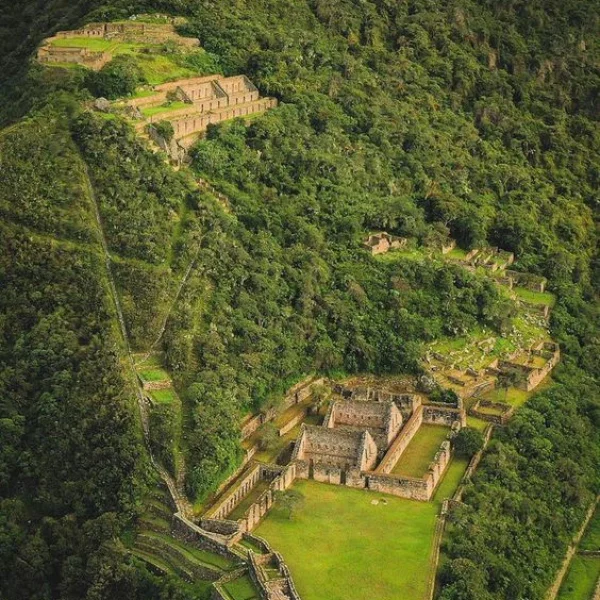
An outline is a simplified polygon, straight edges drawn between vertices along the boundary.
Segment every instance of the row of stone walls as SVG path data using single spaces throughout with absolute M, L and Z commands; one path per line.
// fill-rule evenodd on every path
M 242 425 L 241 432 L 241 439 L 244 440 L 251 436 L 265 421 L 265 416 L 261 413 L 251 418 Z
M 390 447 L 375 472 L 385 474 L 390 473 L 412 439 L 420 427 L 423 421 L 423 406 L 419 405 L 404 425 L 400 432 Z
M 511 418 L 515 411 L 515 407 L 509 405 L 488 400 L 480 399 L 474 405 L 469 412 L 473 416 L 485 421 L 500 425 L 503 425 Z M 493 414 L 480 410 L 482 408 L 490 408 L 498 411 L 498 414 Z
M 206 518 L 217 519 L 225 519 L 235 508 L 259 481 L 262 477 L 262 472 L 261 465 L 257 464 L 251 468 L 241 480 L 212 507 L 207 512 L 205 515 Z
M 239 557 L 229 549 L 228 543 L 236 539 L 237 535 L 222 537 L 210 533 L 204 530 L 178 513 L 173 514 L 171 531 L 174 536 L 200 549 L 215 553 L 230 559 L 237 560 Z
M 358 454 L 358 467 L 362 470 L 369 470 L 373 469 L 377 461 L 378 455 L 378 449 L 374 440 L 369 431 L 365 431 L 362 436 Z
M 268 489 L 250 506 L 242 518 L 238 522 L 241 526 L 241 530 L 248 533 L 254 529 L 270 509 L 275 499 L 275 492 L 284 491 L 290 487 L 297 477 L 296 466 L 292 464 L 284 468 L 263 467 L 263 474 L 273 477 Z

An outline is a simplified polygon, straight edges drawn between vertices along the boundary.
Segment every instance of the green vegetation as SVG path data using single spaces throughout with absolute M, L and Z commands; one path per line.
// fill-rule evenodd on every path
M 0 596 L 9 600 L 178 599 L 190 595 L 167 577 L 160 580 L 113 542 L 134 517 L 147 472 L 129 371 L 115 313 L 92 200 L 96 199 L 133 350 L 149 348 L 165 321 L 165 362 L 181 392 L 188 490 L 193 500 L 203 499 L 236 467 L 241 457 L 237 426 L 240 414 L 265 407 L 304 372 L 419 373 L 425 344 L 477 337 L 485 329 L 499 353 L 548 334 L 535 315 L 514 314 L 514 304 L 483 273 L 401 253 L 373 259 L 360 246 L 366 231 L 382 229 L 416 239 L 418 249 L 451 234 L 464 249 L 491 243 L 516 253 L 518 269 L 547 277 L 556 299 L 549 326 L 565 357 L 555 386 L 527 403 L 493 441 L 461 509 L 453 513 L 441 590 L 443 600 L 541 599 L 592 494 L 598 491 L 599 256 L 597 199 L 600 147 L 597 104 L 599 44 L 597 6 L 593 0 L 434 3 L 430 1 L 248 0 L 244 2 L 48 0 L 42 9 L 27 0 L 3 6 L 0 42 L 0 123 L 12 126 L 0 132 L 1 287 L 0 350 Z M 245 125 L 239 121 L 214 127 L 192 151 L 192 172 L 175 172 L 118 118 L 95 117 L 82 108 L 91 98 L 83 69 L 44 68 L 28 61 L 37 44 L 51 33 L 96 19 L 126 19 L 134 10 L 180 12 L 189 17 L 184 31 L 201 39 L 206 53 L 131 54 L 141 72 L 108 79 L 109 90 L 130 92 L 132 79 L 154 81 L 203 71 L 248 74 L 263 92 L 277 96 L 281 106 Z M 194 188 L 193 176 L 203 176 L 229 197 L 232 210 L 225 214 L 211 196 Z M 178 284 L 200 247 L 199 257 L 174 307 Z
M 556 298 L 552 293 L 546 292 L 537 292 L 524 288 L 514 287 L 513 291 L 519 299 L 523 300 L 528 303 L 536 305 L 543 305 L 552 307 L 554 305 Z
M 448 438 L 449 428 L 441 426 L 422 424 L 394 467 L 391 473 L 404 476 L 420 478 L 424 476 L 437 451 L 438 451 L 442 442 Z
M 422 503 L 340 486 L 334 486 L 308 481 L 302 481 L 293 486 L 305 496 L 305 503 L 290 520 L 286 510 L 275 507 L 258 527 L 256 532 L 281 552 L 291 569 L 300 595 L 307 600 L 365 600 L 375 597 L 379 600 L 390 600 L 400 598 L 421 598 L 425 590 L 429 556 L 438 505 L 434 503 Z M 396 565 L 403 565 L 399 571 Z
M 595 551 L 600 550 L 600 508 L 597 508 L 590 522 L 580 543 L 579 548 L 581 550 Z
M 260 596 L 249 576 L 244 575 L 222 585 L 232 600 L 259 600 Z
M 600 578 L 600 557 L 576 555 L 573 558 L 566 576 L 558 595 L 558 600 L 593 600 L 593 595 L 596 585 Z

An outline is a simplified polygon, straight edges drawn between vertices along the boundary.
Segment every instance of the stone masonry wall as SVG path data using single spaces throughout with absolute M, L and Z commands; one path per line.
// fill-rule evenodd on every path
M 390 473 L 406 448 L 420 427 L 423 421 L 423 406 L 419 405 L 404 425 L 400 432 L 386 453 L 376 470 L 377 474 L 385 474 Z

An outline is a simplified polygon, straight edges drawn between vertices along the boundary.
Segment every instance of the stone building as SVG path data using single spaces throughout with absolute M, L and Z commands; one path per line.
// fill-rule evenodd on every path
M 363 244 L 365 248 L 370 251 L 372 255 L 382 254 L 394 249 L 401 249 L 405 247 L 408 241 L 406 238 L 391 235 L 386 232 L 380 232 L 378 233 L 372 234 L 367 237 Z

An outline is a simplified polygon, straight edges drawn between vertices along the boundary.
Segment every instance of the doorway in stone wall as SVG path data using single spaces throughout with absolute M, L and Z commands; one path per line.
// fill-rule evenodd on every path
M 342 471 L 341 469 L 340 480 L 340 484 L 342 485 L 346 485 L 346 471 L 344 468 Z
M 309 461 L 309 479 L 314 479 L 314 461 L 315 460 L 311 459 Z

